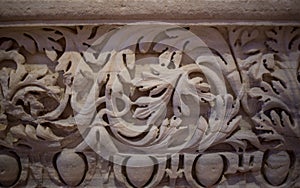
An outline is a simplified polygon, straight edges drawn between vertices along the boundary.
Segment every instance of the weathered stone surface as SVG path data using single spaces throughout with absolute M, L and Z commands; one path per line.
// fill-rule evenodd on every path
M 18 179 L 20 172 L 20 167 L 17 159 L 11 155 L 4 154 L 0 154 L 0 185 L 3 186 L 8 187 L 13 185 Z
M 265 164 L 263 168 L 265 177 L 266 177 L 267 181 L 268 181 L 273 185 L 278 186 L 282 184 L 285 180 L 288 175 L 290 166 L 291 164 L 290 157 L 288 153 L 284 151 L 279 151 L 281 152 L 273 152 L 269 153 L 266 159 Z
M 154 171 L 154 164 L 152 160 L 147 156 L 134 156 L 129 158 L 126 164 L 126 173 L 129 180 L 134 186 L 139 187 L 143 187 L 151 178 Z
M 213 186 L 228 187 L 300 187 L 300 149 L 300 75 L 300 9 L 298 1 L 263 1 L 259 3 L 252 1 L 204 1 L 200 3 L 176 1 L 92 1 L 46 1 L 42 4 L 37 1 L 2 1 L 0 23 L 4 26 L 0 30 L 0 186 L 57 187 L 65 186 L 104 187 L 207 187 Z M 160 20 L 168 23 L 152 22 L 148 20 Z M 132 24 L 133 20 L 147 20 Z M 170 22 L 182 23 L 178 27 Z
M 22 3 L 18 0 L 1 0 L 0 15 L 1 22 L 13 23 L 34 21 L 40 24 L 47 22 L 54 24 L 57 21 L 63 21 L 57 23 L 71 24 L 69 23 L 99 22 L 108 21 L 118 22 L 134 20 L 153 20 L 178 21 L 184 23 L 191 21 L 194 22 L 217 22 L 221 23 L 223 22 L 234 23 L 231 21 L 252 21 L 253 24 L 258 21 L 291 22 L 295 21 L 300 22 L 300 2 L 297 0 L 283 0 L 279 1 L 267 0 L 260 1 L 236 0 L 216 0 L 212 1 L 208 0 L 197 1 L 193 0 L 184 1 L 180 0 L 171 1 L 155 0 L 126 1 L 120 0 L 104 0 L 88 1 L 82 0 L 62 1 L 54 0 L 41 2 L 37 0 L 22 0 Z
M 209 187 L 217 183 L 217 182 L 220 178 L 222 175 L 224 169 L 224 165 L 222 157 L 220 155 L 212 154 L 201 155 L 200 157 L 196 162 L 195 166 L 195 170 L 196 176 L 199 182 L 203 185 L 207 187 Z
M 71 151 L 65 150 L 67 151 L 62 151 L 58 156 L 56 160 L 56 167 L 60 176 L 65 183 L 70 186 L 76 186 L 80 184 L 84 177 L 85 176 L 86 168 L 85 162 L 83 158 L 78 154 L 73 151 Z

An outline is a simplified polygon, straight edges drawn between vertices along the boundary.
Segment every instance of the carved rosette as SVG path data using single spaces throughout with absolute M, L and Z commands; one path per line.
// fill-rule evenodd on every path
M 167 186 L 172 187 L 189 186 L 193 187 L 230 186 L 262 186 L 299 187 L 299 174 L 300 162 L 299 158 L 300 130 L 299 126 L 300 86 L 299 66 L 300 60 L 300 33 L 297 27 L 261 27 L 223 26 L 213 27 L 203 26 L 181 27 L 163 23 L 139 23 L 119 27 L 111 25 L 63 27 L 40 27 L 0 28 L 0 101 L 0 185 L 5 187 L 16 186 L 65 186 L 152 187 Z

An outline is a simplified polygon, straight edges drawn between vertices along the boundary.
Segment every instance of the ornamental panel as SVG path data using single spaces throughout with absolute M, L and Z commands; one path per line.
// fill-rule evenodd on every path
M 300 141 L 300 28 L 292 26 L 248 26 L 218 25 L 214 26 L 196 25 L 177 25 L 158 22 L 143 22 L 126 25 L 102 24 L 95 25 L 4 27 L 0 29 L 0 163 L 0 185 L 6 187 L 54 187 L 65 186 L 94 187 L 207 187 L 213 186 L 226 187 L 299 187 L 300 157 L 299 145 Z

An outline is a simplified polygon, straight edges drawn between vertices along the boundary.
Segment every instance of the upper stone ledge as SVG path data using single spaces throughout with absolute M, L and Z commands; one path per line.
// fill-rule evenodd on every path
M 291 22 L 300 23 L 300 1 L 298 0 L 208 0 L 185 0 L 187 1 L 179 0 L 110 0 L 68 0 L 64 1 L 60 0 L 0 0 L 0 25 L 20 23 L 45 23 L 56 22 L 81 21 L 83 22 L 97 20 L 109 22 L 119 21 L 134 20 L 138 21 L 143 20 L 151 20 L 189 22 L 205 20 L 208 22 L 218 20 L 222 20 L 234 22 L 241 21 L 252 21 Z

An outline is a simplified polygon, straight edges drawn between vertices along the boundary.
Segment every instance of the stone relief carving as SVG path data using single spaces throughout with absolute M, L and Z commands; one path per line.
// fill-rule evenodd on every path
M 202 26 L 180 27 L 168 24 L 153 23 L 124 26 L 107 25 L 63 27 L 38 27 L 0 28 L 0 82 L 1 86 L 0 129 L 0 185 L 6 187 L 28 186 L 45 187 L 61 186 L 114 187 L 209 187 L 213 186 L 230 187 L 242 186 L 259 187 L 300 187 L 300 159 L 299 155 L 300 133 L 299 121 L 300 85 L 299 62 L 300 56 L 300 31 L 298 27 L 238 26 L 220 26 L 216 27 Z

